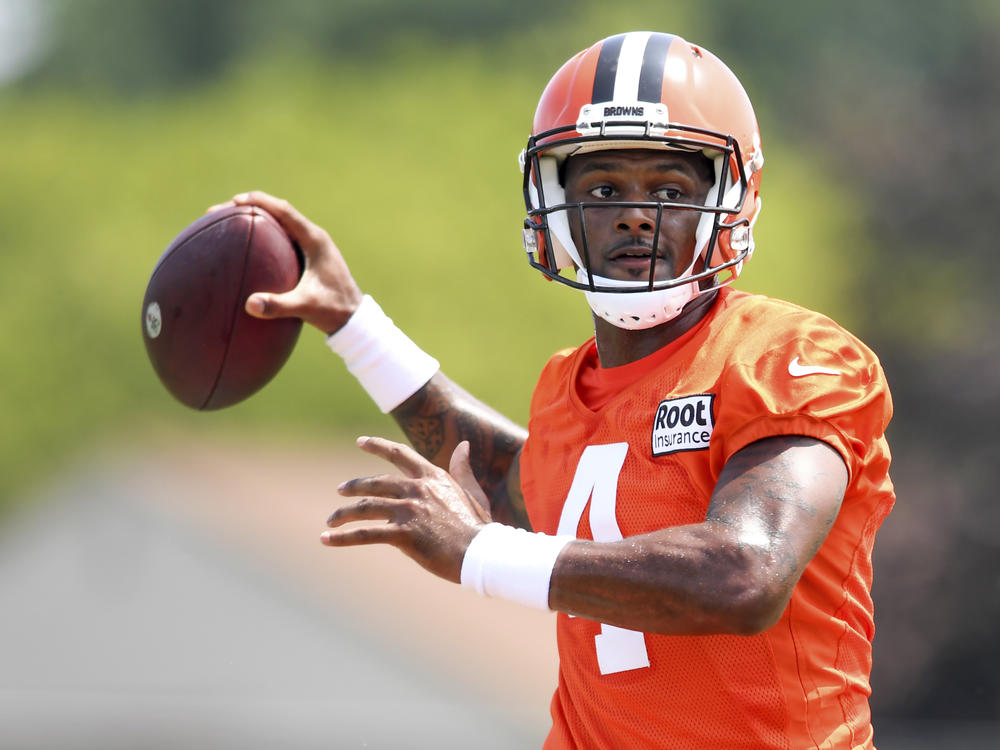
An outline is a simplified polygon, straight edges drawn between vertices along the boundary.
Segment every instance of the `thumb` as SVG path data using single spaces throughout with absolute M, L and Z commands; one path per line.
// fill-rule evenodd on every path
M 259 292 L 250 295 L 245 304 L 245 309 L 248 314 L 254 317 L 266 319 L 297 316 L 296 307 L 289 298 L 289 293 L 280 294 Z
M 478 504 L 488 515 L 490 510 L 490 502 L 475 476 L 470 463 L 470 445 L 467 440 L 460 442 L 452 453 L 449 464 L 449 473 L 458 483 Z

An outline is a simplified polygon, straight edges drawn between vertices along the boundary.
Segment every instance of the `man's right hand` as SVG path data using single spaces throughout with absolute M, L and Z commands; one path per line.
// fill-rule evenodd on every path
M 235 196 L 230 202 L 212 207 L 209 211 L 228 205 L 255 205 L 270 213 L 282 226 L 303 252 L 305 264 L 303 275 L 295 288 L 283 294 L 259 292 L 250 295 L 246 303 L 246 311 L 254 317 L 265 318 L 297 317 L 328 334 L 340 330 L 361 303 L 362 294 L 339 250 L 325 230 L 308 219 L 286 201 L 260 191 L 253 191 Z

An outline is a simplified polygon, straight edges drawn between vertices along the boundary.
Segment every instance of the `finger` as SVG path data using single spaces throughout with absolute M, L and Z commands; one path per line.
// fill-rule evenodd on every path
M 397 528 L 390 525 L 329 531 L 323 532 L 320 537 L 321 543 L 327 546 L 338 547 L 374 544 L 396 544 L 399 540 L 399 534 Z
M 356 521 L 367 521 L 378 520 L 391 521 L 396 517 L 399 504 L 396 500 L 383 498 L 365 497 L 349 505 L 342 506 L 334 511 L 327 519 L 327 526 L 332 528 Z
M 245 193 L 238 194 L 231 200 L 237 205 L 254 205 L 264 209 L 274 217 L 285 228 L 289 235 L 301 245 L 304 252 L 307 256 L 317 243 L 316 241 L 322 232 L 320 228 L 296 209 L 286 200 L 278 198 L 262 191 L 252 191 Z
M 436 468 L 432 463 L 425 459 L 409 446 L 382 438 L 362 436 L 358 438 L 357 445 L 366 452 L 390 462 L 407 476 L 414 478 L 426 476 Z
M 298 317 L 302 309 L 302 304 L 296 290 L 294 289 L 289 292 L 280 294 L 265 292 L 257 292 L 250 295 L 245 304 L 245 311 L 253 317 L 266 319 L 288 317 Z
M 225 202 L 213 205 L 207 208 L 205 212 L 207 214 L 214 212 L 221 209 L 231 207 L 237 205 L 231 200 Z
M 414 496 L 414 486 L 412 480 L 394 475 L 381 475 L 377 476 L 357 478 L 343 482 L 337 489 L 340 495 L 347 497 L 372 496 L 386 498 L 408 498 Z
M 483 509 L 490 509 L 490 503 L 477 479 L 471 466 L 470 457 L 470 445 L 468 441 L 461 441 L 456 447 L 451 456 L 449 466 L 449 472 L 464 490 L 475 499 Z

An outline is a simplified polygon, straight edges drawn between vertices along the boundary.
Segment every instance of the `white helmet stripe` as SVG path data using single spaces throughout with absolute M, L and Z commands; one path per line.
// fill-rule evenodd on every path
M 639 83 L 645 49 L 650 36 L 650 32 L 637 32 L 627 34 L 622 44 L 618 62 L 612 101 L 619 102 L 632 102 L 638 100 Z
M 631 32 L 611 37 L 604 42 L 598 59 L 591 99 L 593 103 L 611 102 L 656 102 L 660 101 L 667 55 L 670 46 L 677 36 L 655 32 Z

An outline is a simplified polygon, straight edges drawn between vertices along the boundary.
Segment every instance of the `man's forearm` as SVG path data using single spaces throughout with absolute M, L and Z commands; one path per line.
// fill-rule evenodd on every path
M 523 527 L 526 522 L 520 492 L 516 460 L 527 436 L 526 430 L 484 404 L 439 372 L 429 382 L 391 412 L 412 445 L 420 454 L 437 465 L 446 468 L 456 446 L 465 439 L 470 442 L 471 464 L 477 478 L 490 499 L 494 518 L 502 522 Z

